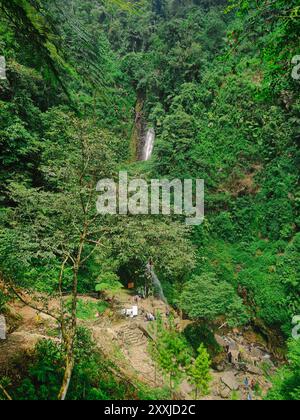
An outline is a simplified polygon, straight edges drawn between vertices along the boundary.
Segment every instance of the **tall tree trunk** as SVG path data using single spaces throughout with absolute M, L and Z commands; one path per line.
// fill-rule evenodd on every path
M 71 380 L 74 367 L 74 361 L 73 352 L 67 356 L 66 366 L 64 374 L 63 382 L 59 393 L 58 399 L 62 401 L 64 401 L 66 398 L 69 388 Z
M 71 315 L 70 326 L 70 330 L 68 333 L 66 330 L 62 333 L 65 338 L 66 352 L 66 365 L 62 385 L 58 397 L 59 400 L 65 400 L 68 392 L 71 380 L 75 362 L 74 353 L 74 346 L 76 337 L 77 329 L 77 312 L 78 290 L 78 274 L 85 242 L 87 234 L 88 224 L 85 220 L 83 231 L 80 238 L 79 246 L 76 259 L 74 262 L 73 271 L 73 283 L 72 300 Z

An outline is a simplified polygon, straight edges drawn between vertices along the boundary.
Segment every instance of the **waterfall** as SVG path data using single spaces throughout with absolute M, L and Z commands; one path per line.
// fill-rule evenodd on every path
M 148 263 L 147 266 L 147 272 L 152 281 L 153 285 L 156 289 L 160 298 L 163 302 L 167 303 L 167 300 L 164 294 L 162 286 L 160 281 L 154 271 L 153 267 L 151 263 Z
M 151 157 L 153 152 L 155 139 L 155 132 L 153 128 L 149 128 L 146 133 L 144 139 L 144 143 L 141 156 L 141 160 L 146 161 L 148 161 Z
M 0 315 L 0 340 L 6 340 L 6 335 L 7 331 L 6 322 L 4 315 Z

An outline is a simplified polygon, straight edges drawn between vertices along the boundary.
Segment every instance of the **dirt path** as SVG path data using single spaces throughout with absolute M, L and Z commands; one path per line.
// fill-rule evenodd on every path
M 165 386 L 164 379 L 157 369 L 149 353 L 149 335 L 144 333 L 152 323 L 145 322 L 145 313 L 161 314 L 164 319 L 170 308 L 164 303 L 155 299 L 148 299 L 139 301 L 139 316 L 133 319 L 121 315 L 121 310 L 130 308 L 135 304 L 134 299 L 126 290 L 114 298 L 113 307 L 100 316 L 95 311 L 95 318 L 78 322 L 91 330 L 96 344 L 103 354 L 117 366 L 123 375 L 133 381 L 135 380 L 154 388 Z M 217 337 L 221 344 L 229 345 L 233 354 L 241 352 L 246 366 L 242 368 L 236 364 L 229 364 L 225 357 L 217 370 L 212 371 L 213 381 L 211 387 L 211 394 L 204 399 L 218 400 L 239 399 L 247 399 L 249 391 L 243 382 L 248 378 L 249 383 L 255 383 L 261 392 L 265 393 L 270 385 L 264 374 L 262 366 L 269 356 L 258 344 L 249 346 L 249 341 L 241 334 L 230 334 Z M 31 352 L 37 342 L 42 339 L 58 339 L 58 330 L 55 320 L 45 315 L 39 314 L 34 310 L 20 303 L 14 303 L 11 307 L 11 315 L 8 322 L 9 331 L 5 341 L 0 340 L 0 370 L 5 371 L 19 352 Z M 180 389 L 182 399 L 191 399 L 193 393 L 190 385 L 185 380 Z M 92 302 L 96 305 L 100 301 L 90 297 L 81 297 L 85 302 Z M 180 329 L 186 325 L 176 317 L 175 321 Z M 260 399 L 260 394 L 256 394 L 254 399 Z M 255 396 L 252 391 L 251 396 Z
M 131 378 L 135 378 L 145 384 L 152 387 L 162 387 L 164 384 L 164 380 L 155 367 L 155 365 L 149 353 L 149 340 L 143 332 L 148 330 L 149 323 L 145 322 L 145 317 L 146 313 L 157 314 L 159 312 L 165 314 L 167 306 L 164 303 L 153 299 L 140 300 L 138 304 L 139 310 L 139 316 L 133 319 L 129 317 L 122 316 L 117 314 L 123 309 L 130 309 L 136 303 L 130 294 L 124 292 L 117 297 L 117 302 L 114 317 L 109 320 L 105 317 L 101 318 L 95 322 L 89 322 L 89 327 L 92 330 L 95 341 L 98 346 L 106 355 L 126 372 Z
M 56 325 L 50 317 L 39 314 L 34 310 L 16 301 L 14 304 L 10 306 L 10 316 L 6 318 L 7 320 L 7 335 L 6 340 L 0 340 L 0 370 L 6 370 L 14 360 L 17 355 L 23 352 L 31 352 L 39 340 L 50 338 L 49 335 L 52 329 L 56 328 Z

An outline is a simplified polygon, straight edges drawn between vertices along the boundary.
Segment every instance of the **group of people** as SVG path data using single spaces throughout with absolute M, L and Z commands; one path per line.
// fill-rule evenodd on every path
M 230 345 L 226 345 L 225 349 L 227 353 L 228 361 L 231 365 L 241 365 L 243 362 L 243 357 L 242 353 L 240 349 L 236 350 L 233 350 Z M 253 393 L 257 384 L 255 380 L 253 379 L 252 378 L 251 382 L 247 376 L 244 381 L 244 388 L 246 395 L 247 400 L 251 401 L 252 399 L 253 401 Z M 250 345 L 249 348 L 249 353 L 252 349 L 254 345 Z
M 149 312 L 147 313 L 146 313 L 144 318 L 145 322 L 152 322 L 156 320 L 156 318 L 154 314 L 150 312 Z M 137 305 L 139 305 L 140 301 L 144 299 L 145 299 L 145 297 L 139 293 L 133 297 L 133 302 Z M 143 309 L 141 310 L 142 314 L 144 312 Z
M 241 352 L 236 350 L 232 350 L 228 344 L 225 348 L 225 349 L 227 353 L 228 361 L 229 363 L 234 365 L 238 363 L 242 363 L 242 354 Z

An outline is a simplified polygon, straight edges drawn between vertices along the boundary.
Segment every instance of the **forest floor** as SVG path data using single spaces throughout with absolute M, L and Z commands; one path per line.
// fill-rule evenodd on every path
M 149 353 L 149 345 L 151 338 L 150 322 L 144 321 L 147 313 L 155 314 L 159 312 L 164 320 L 171 308 L 160 300 L 151 298 L 139 301 L 139 315 L 135 318 L 124 317 L 121 313 L 123 309 L 129 309 L 136 304 L 132 295 L 127 291 L 123 291 L 112 297 L 111 306 L 101 314 L 95 309 L 89 319 L 80 320 L 80 324 L 85 326 L 91 330 L 96 344 L 106 357 L 116 365 L 124 377 L 133 382 L 138 381 L 154 388 L 166 386 L 165 380 L 156 368 L 154 363 Z M 272 372 L 275 368 L 270 355 L 261 340 L 251 331 L 243 334 L 237 330 L 227 332 L 221 330 L 215 337 L 220 346 L 227 347 L 232 355 L 233 360 L 230 364 L 225 350 L 218 358 L 218 362 L 214 362 L 213 378 L 210 395 L 203 399 L 219 400 L 244 399 L 261 399 L 270 386 L 267 374 Z M 25 352 L 30 353 L 38 341 L 44 338 L 58 340 L 58 329 L 55 321 L 49 316 L 41 314 L 19 302 L 15 302 L 10 308 L 10 314 L 7 318 L 8 328 L 7 340 L 0 341 L 0 365 L 2 374 L 9 370 L 18 355 Z M 186 380 L 179 387 L 178 398 L 185 399 L 193 399 L 193 390 Z M 175 323 L 178 330 L 183 330 L 189 322 L 181 320 L 174 311 Z M 96 305 L 100 302 L 94 297 L 81 296 L 81 301 L 88 305 Z M 237 358 L 238 354 L 242 355 L 243 364 L 238 363 Z M 52 307 L 56 306 L 58 302 L 51 302 Z

